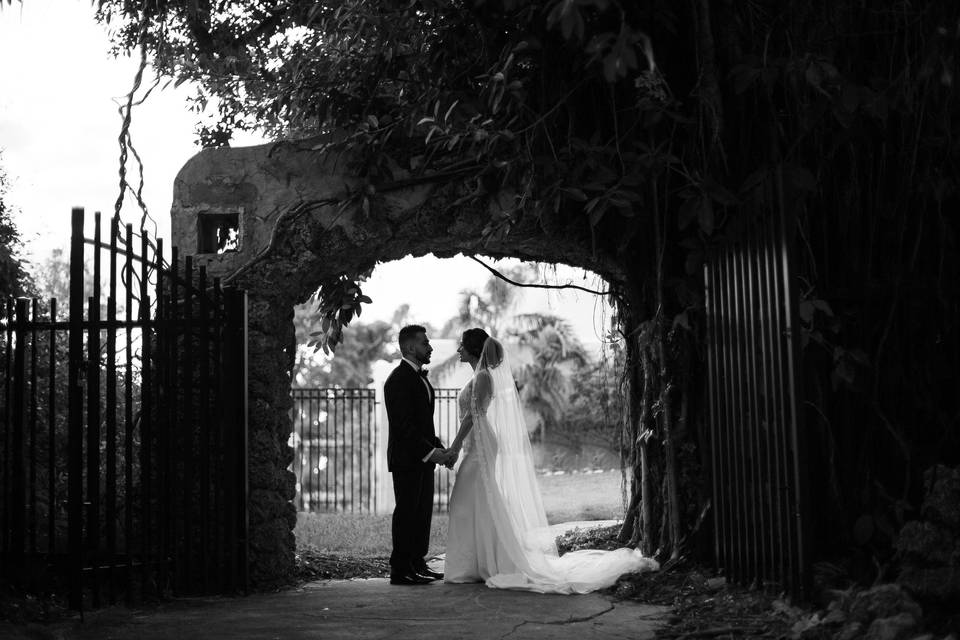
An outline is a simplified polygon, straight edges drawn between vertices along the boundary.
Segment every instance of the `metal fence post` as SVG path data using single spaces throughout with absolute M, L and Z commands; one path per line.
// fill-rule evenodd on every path
M 11 449 L 11 494 L 10 498 L 11 520 L 11 548 L 13 559 L 13 574 L 22 577 L 26 548 L 26 505 L 25 496 L 26 484 L 24 460 L 24 434 L 26 419 L 26 347 L 27 341 L 29 300 L 22 298 L 16 300 L 14 364 L 13 407 Z
M 70 261 L 69 353 L 68 384 L 68 538 L 69 606 L 74 609 L 82 609 L 82 577 L 83 487 L 82 483 L 83 433 L 83 405 L 81 373 L 84 366 L 83 333 L 84 285 L 83 279 L 84 239 L 83 233 L 84 213 L 83 208 L 73 208 L 72 213 L 72 227 Z

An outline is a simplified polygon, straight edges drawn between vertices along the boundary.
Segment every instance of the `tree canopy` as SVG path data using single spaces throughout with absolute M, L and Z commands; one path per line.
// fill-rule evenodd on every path
M 34 288 L 32 281 L 25 267 L 25 260 L 22 254 L 23 248 L 23 241 L 19 230 L 13 220 L 13 214 L 15 209 L 7 199 L 8 177 L 0 164 L 0 298 L 21 296 L 31 294 Z
M 638 188 L 654 158 L 636 134 L 650 114 L 664 112 L 669 101 L 665 85 L 654 64 L 650 40 L 642 29 L 670 24 L 671 11 L 654 6 L 594 0 L 576 2 L 352 1 L 344 2 L 221 3 L 101 1 L 99 17 L 115 29 L 118 46 L 131 50 L 142 44 L 162 76 L 197 83 L 197 106 L 216 105 L 218 119 L 201 127 L 200 138 L 207 144 L 224 144 L 234 129 L 260 128 L 279 138 L 331 133 L 334 147 L 356 151 L 356 171 L 368 184 L 355 194 L 355 203 L 366 211 L 376 206 L 377 193 L 400 181 L 455 185 L 449 206 L 475 206 L 490 217 L 486 233 L 503 233 L 523 215 L 586 215 L 593 226 L 605 218 L 633 218 L 641 197 Z

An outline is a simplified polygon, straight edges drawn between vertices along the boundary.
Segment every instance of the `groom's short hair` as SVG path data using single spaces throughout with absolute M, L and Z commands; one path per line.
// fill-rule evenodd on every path
M 402 353 L 404 346 L 414 339 L 420 333 L 426 333 L 426 328 L 420 325 L 406 325 L 399 330 L 398 343 L 401 348 Z

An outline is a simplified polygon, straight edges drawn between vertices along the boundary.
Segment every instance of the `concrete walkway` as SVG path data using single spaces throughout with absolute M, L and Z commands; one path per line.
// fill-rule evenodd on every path
M 320 639 L 324 640 L 413 639 L 526 639 L 587 640 L 596 638 L 641 640 L 653 638 L 655 629 L 666 621 L 670 608 L 620 601 L 598 594 L 566 596 L 489 589 L 484 584 L 450 585 L 438 581 L 424 586 L 392 586 L 386 578 L 318 581 L 283 592 L 237 597 L 179 598 L 142 611 L 115 607 L 86 613 L 85 621 L 46 626 L 36 625 L 16 628 L 0 623 L 0 638 L 107 640 L 190 640 L 195 639 L 276 640 Z M 557 532 L 608 524 L 597 521 L 556 525 Z M 432 569 L 443 571 L 442 557 L 429 562 Z
M 287 639 L 359 640 L 376 639 L 527 639 L 584 640 L 596 638 L 653 639 L 655 629 L 666 617 L 668 608 L 613 600 L 597 594 L 575 596 L 547 595 L 489 589 L 482 584 L 449 585 L 439 582 L 417 587 L 391 586 L 386 579 L 318 581 L 296 590 L 237 598 L 180 599 L 148 612 L 113 609 L 88 613 L 84 624 L 77 624 L 58 637 L 88 639 L 182 640 L 227 638 L 236 640 Z

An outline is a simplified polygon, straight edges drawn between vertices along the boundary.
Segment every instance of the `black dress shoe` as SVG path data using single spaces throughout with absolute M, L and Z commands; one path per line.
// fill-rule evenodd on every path
M 390 584 L 395 585 L 422 585 L 431 583 L 433 579 L 423 576 L 411 571 L 411 572 L 400 574 L 391 574 L 390 579 Z
M 432 580 L 441 580 L 445 577 L 443 573 L 436 572 L 430 569 L 425 565 L 419 568 L 415 569 L 415 571 L 418 575 L 426 577 Z

